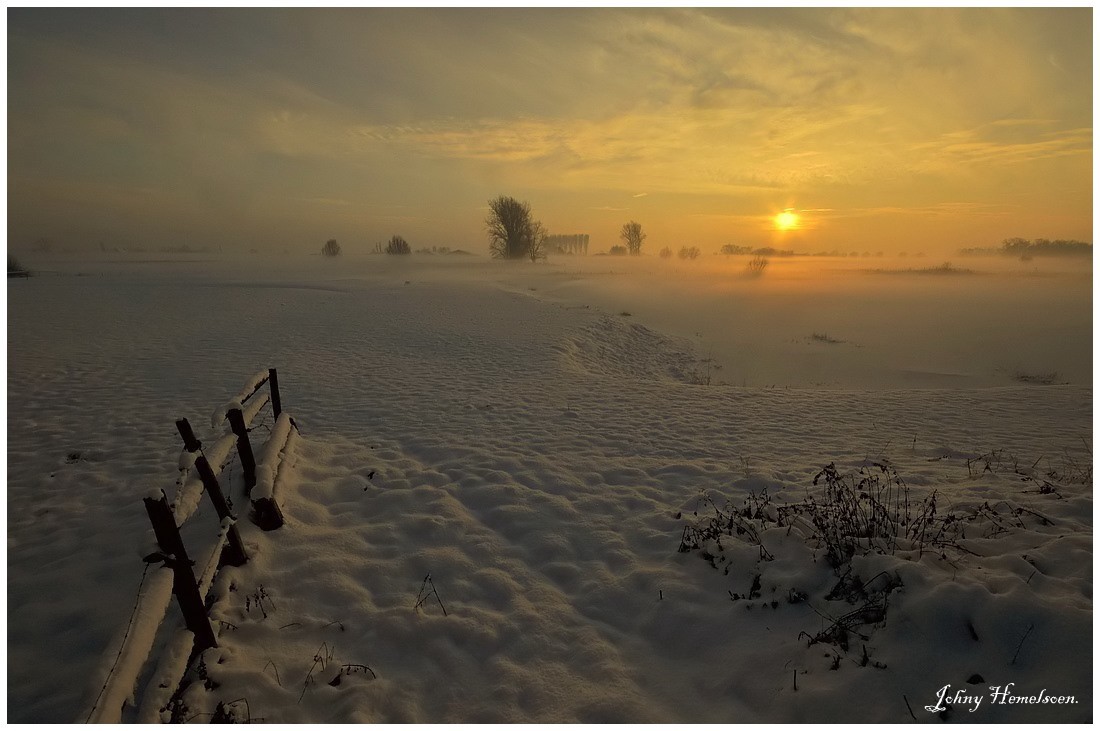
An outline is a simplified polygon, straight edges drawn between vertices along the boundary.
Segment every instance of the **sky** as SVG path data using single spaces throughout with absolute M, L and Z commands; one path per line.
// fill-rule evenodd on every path
M 63 246 L 198 246 L 312 252 L 333 237 L 348 251 L 365 251 L 398 233 L 414 247 L 447 246 L 486 254 L 487 201 L 503 194 L 526 200 L 550 233 L 589 233 L 592 253 L 616 245 L 623 222 L 638 221 L 648 235 L 643 252 L 694 245 L 709 252 L 726 243 L 817 251 L 952 251 L 961 247 L 996 246 L 1007 237 L 1092 239 L 1092 9 L 259 9 L 22 9 L 8 9 L 8 234 L 12 249 L 45 237 Z M 776 216 L 786 210 L 798 216 L 794 229 L 777 231 Z

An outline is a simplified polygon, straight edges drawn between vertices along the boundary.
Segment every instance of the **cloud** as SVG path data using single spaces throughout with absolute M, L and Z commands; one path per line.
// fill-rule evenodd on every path
M 740 214 L 804 205 L 885 215 L 920 210 L 935 217 L 986 215 L 960 208 L 921 209 L 961 198 L 992 205 L 1011 191 L 1037 209 L 1091 196 L 1091 36 L 1088 10 L 964 9 L 883 10 L 733 9 L 556 9 L 449 10 L 13 10 L 9 27 L 9 178 L 14 188 L 33 178 L 35 185 L 15 192 L 11 215 L 17 230 L 33 208 L 37 222 L 51 221 L 50 209 L 79 185 L 129 220 L 125 189 L 168 214 L 239 222 L 242 228 L 273 210 L 315 221 L 340 211 L 350 225 L 413 212 L 370 207 L 414 202 L 457 219 L 468 214 L 471 202 L 503 189 L 596 211 L 590 202 L 649 196 L 647 214 L 677 216 L 741 206 Z M 1059 180 L 1057 194 L 1041 181 Z
M 934 140 L 914 145 L 912 149 L 918 157 L 914 170 L 943 172 L 963 169 L 974 170 L 1017 165 L 1054 158 L 1075 156 L 1092 157 L 1092 128 L 1056 129 L 1051 122 L 1032 120 L 998 120 L 987 125 L 971 129 L 944 133 Z M 1046 131 L 1035 131 L 1033 127 L 1047 126 Z M 1025 134 L 1016 134 L 1023 129 Z
M 910 205 L 882 206 L 863 208 L 856 208 L 831 212 L 833 218 L 854 218 L 898 215 L 940 218 L 956 218 L 962 216 L 969 218 L 978 217 L 1002 217 L 1014 207 L 1008 204 L 998 204 L 967 202 L 943 202 L 929 205 Z

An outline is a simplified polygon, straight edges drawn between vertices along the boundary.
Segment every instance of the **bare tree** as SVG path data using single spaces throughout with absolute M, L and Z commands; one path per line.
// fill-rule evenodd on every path
M 334 257 L 340 255 L 342 249 L 335 239 L 330 239 L 324 245 L 321 252 L 323 256 Z
M 527 235 L 528 243 L 528 248 L 527 255 L 532 262 L 536 262 L 547 257 L 547 234 L 542 222 L 535 221 L 530 224 Z
M 411 248 L 409 244 L 404 238 L 399 235 L 394 235 L 388 242 L 385 249 L 385 254 L 398 255 L 407 255 L 411 253 Z
M 620 237 L 623 241 L 630 255 L 639 255 L 642 244 L 646 238 L 646 234 L 642 230 L 641 224 L 631 221 L 623 225 L 620 233 Z
M 529 204 L 504 195 L 489 201 L 490 211 L 486 221 L 490 252 L 493 258 L 518 259 L 527 257 L 536 260 L 545 256 L 545 245 L 546 233 L 541 223 L 532 219 Z

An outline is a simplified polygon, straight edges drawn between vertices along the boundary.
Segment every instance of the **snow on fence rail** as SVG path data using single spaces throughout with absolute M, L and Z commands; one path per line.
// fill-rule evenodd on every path
M 137 718 L 139 722 L 157 722 L 194 658 L 207 649 L 217 647 L 217 639 L 206 609 L 207 596 L 218 570 L 224 565 L 241 566 L 249 560 L 233 514 L 218 479 L 235 446 L 244 474 L 245 492 L 251 499 L 253 521 L 264 530 L 278 529 L 284 522 L 276 497 L 277 478 L 294 421 L 282 410 L 276 369 L 256 373 L 235 398 L 213 414 L 212 429 L 229 422 L 229 430 L 205 451 L 186 418 L 175 422 L 184 445 L 179 464 L 181 473 L 176 494 L 171 504 L 162 489 L 156 489 L 143 499 L 156 538 L 157 550 L 145 557 L 147 566 L 130 621 L 101 690 L 86 718 L 87 722 L 120 723 L 125 706 L 131 704 L 141 675 L 174 594 L 186 625 L 176 631 L 146 687 Z M 219 520 L 219 532 L 211 551 L 198 562 L 189 558 L 178 528 L 196 512 L 204 492 L 209 496 Z M 256 464 L 249 436 L 249 425 L 269 402 L 276 422 Z M 269 392 L 257 395 L 265 384 Z

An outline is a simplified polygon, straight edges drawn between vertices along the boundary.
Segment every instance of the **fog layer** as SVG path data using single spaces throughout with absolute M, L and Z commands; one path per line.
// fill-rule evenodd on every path
M 776 388 L 1039 387 L 1092 382 L 1091 272 L 1087 261 L 1036 260 L 1025 262 L 994 257 L 959 258 L 950 263 L 928 258 L 782 257 L 770 259 L 761 274 L 749 272 L 749 257 L 705 255 L 693 262 L 653 257 L 559 256 L 542 263 L 493 261 L 481 255 L 415 255 L 406 257 L 347 255 L 331 259 L 314 256 L 110 256 L 31 261 L 50 273 L 125 277 L 128 271 L 207 284 L 323 288 L 336 291 L 369 286 L 380 280 L 488 283 L 562 306 L 599 308 L 665 334 L 682 337 L 700 360 L 699 378 L 704 383 Z

